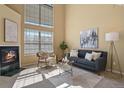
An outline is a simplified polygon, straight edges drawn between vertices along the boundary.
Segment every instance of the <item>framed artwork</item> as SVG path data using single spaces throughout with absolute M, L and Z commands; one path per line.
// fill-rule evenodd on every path
M 93 28 L 83 31 L 80 32 L 80 44 L 81 48 L 92 48 L 93 49 L 98 48 L 98 28 Z
M 18 42 L 18 27 L 17 23 L 8 19 L 4 19 L 4 38 L 5 42 Z

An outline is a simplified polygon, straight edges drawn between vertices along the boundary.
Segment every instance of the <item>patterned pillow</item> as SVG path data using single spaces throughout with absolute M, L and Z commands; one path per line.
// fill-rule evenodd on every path
M 86 53 L 85 58 L 86 59 L 90 61 L 93 59 L 93 54 L 91 53 Z
M 78 57 L 78 51 L 76 50 L 71 50 L 70 55 L 70 57 Z
M 101 56 L 101 52 L 92 52 L 93 58 L 93 60 L 95 60 Z

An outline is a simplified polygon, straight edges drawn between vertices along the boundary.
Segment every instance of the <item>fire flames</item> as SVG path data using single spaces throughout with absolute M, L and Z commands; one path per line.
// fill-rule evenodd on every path
M 10 62 L 15 60 L 15 52 L 14 51 L 10 51 L 6 53 L 5 57 L 4 57 L 6 62 Z

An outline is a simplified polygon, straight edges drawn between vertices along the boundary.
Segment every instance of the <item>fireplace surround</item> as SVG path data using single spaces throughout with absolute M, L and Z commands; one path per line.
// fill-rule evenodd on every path
M 0 75 L 4 75 L 3 76 L 8 74 L 19 69 L 20 69 L 19 56 L 19 46 L 0 46 Z

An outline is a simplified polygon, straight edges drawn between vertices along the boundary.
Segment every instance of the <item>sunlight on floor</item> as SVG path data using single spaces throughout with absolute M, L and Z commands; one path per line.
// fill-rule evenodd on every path
M 80 86 L 75 86 L 67 84 L 68 83 L 64 83 L 60 85 L 56 88 L 84 88 Z
M 60 74 L 60 72 L 63 73 L 65 71 L 61 69 L 56 69 L 52 71 L 46 74 L 46 72 L 44 75 L 46 79 L 47 79 Z
M 15 82 L 13 86 L 13 88 L 18 88 L 26 86 L 39 82 L 43 80 L 42 74 L 41 74 L 37 72 L 36 73 L 37 68 L 29 68 L 31 69 L 22 70 L 24 71 L 20 72 L 19 76 L 18 76 L 16 81 Z
M 34 72 L 35 71 L 39 68 L 36 67 L 32 68 L 26 69 L 20 72 L 19 75 L 23 75 Z
M 36 67 L 32 68 L 26 69 L 20 72 L 19 75 L 16 80 L 13 86 L 13 88 L 19 88 L 27 86 L 32 84 L 36 84 L 35 83 L 43 81 L 45 79 L 46 79 L 56 76 L 60 74 L 61 71 L 61 73 L 65 72 L 61 69 L 58 69 L 58 68 L 48 72 L 49 73 L 42 72 L 38 72 L 38 68 Z

